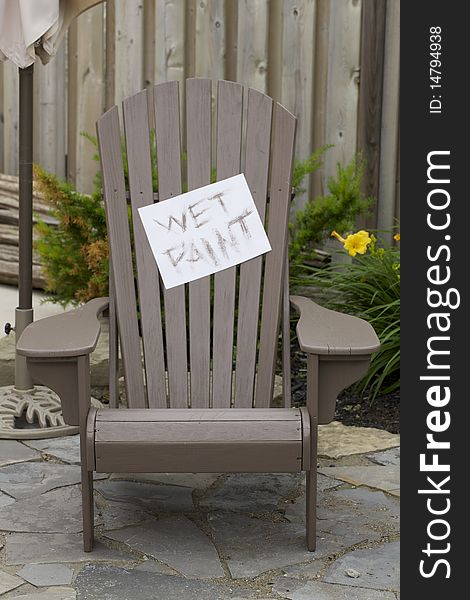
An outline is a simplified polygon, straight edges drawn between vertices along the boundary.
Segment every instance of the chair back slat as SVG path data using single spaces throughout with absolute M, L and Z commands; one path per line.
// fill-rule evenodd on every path
M 278 337 L 280 317 L 283 272 L 287 238 L 287 224 L 290 206 L 292 161 L 295 139 L 296 119 L 292 114 L 279 104 L 275 104 L 274 115 L 271 166 L 270 197 L 268 220 L 268 236 L 273 250 L 266 255 L 264 279 L 257 379 L 255 395 L 255 407 L 260 408 L 269 406 L 272 397 L 274 384 L 275 363 L 278 347 Z
M 252 407 L 255 373 L 258 330 L 260 291 L 263 257 L 261 256 L 242 264 L 240 268 L 236 351 L 235 407 Z M 265 219 L 271 134 L 272 100 L 260 92 L 250 89 L 248 95 L 245 161 L 245 176 L 263 224 Z
M 233 366 L 233 339 L 236 275 L 236 268 L 232 267 L 216 273 L 214 277 L 213 349 L 213 378 L 212 403 L 214 407 L 230 407 L 231 403 L 232 374 Z M 222 180 L 240 173 L 243 95 L 243 87 L 239 84 L 226 81 L 219 81 L 217 91 L 217 145 L 216 156 L 217 180 Z
M 159 201 L 168 201 L 182 192 L 179 98 L 178 82 L 174 81 L 156 85 L 154 89 L 154 100 L 159 196 Z M 185 285 L 164 291 L 166 350 L 170 406 L 174 408 L 186 408 L 188 404 L 187 363 Z
M 161 310 L 159 277 L 154 258 L 138 212 L 139 208 L 153 203 L 152 173 L 147 102 L 147 94 L 146 90 L 124 100 L 123 105 L 124 126 L 126 141 L 129 183 L 138 285 L 139 301 L 148 401 L 149 407 L 167 407 Z
M 209 184 L 211 176 L 211 157 L 212 79 L 188 79 L 186 83 L 186 106 L 187 170 L 188 190 L 192 190 Z M 209 408 L 210 386 L 210 276 L 189 283 L 189 326 L 190 348 L 190 387 L 191 407 L 202 408 Z
M 97 132 L 103 177 L 103 183 L 112 265 L 121 343 L 121 349 L 125 373 L 125 383 L 129 407 L 146 407 L 146 402 L 138 325 L 128 216 L 119 124 L 118 109 L 114 107 L 102 116 L 97 123 Z

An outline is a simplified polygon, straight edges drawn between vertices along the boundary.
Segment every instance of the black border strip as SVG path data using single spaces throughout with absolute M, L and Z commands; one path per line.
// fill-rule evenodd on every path
M 466 443 L 470 439 L 469 398 L 470 316 L 468 310 L 470 250 L 470 185 L 467 178 L 470 173 L 469 99 L 464 91 L 467 86 L 470 27 L 458 2 L 401 2 L 401 165 L 402 333 L 401 424 L 402 437 L 401 548 L 401 598 L 408 599 L 424 598 L 428 600 L 461 597 L 469 554 L 466 543 L 469 532 L 466 485 L 470 480 L 467 460 L 470 450 Z M 440 80 L 430 81 L 431 42 L 430 35 L 438 32 L 431 27 L 441 28 Z M 432 440 L 443 443 L 438 449 L 427 448 L 429 434 L 433 434 Z M 437 167 L 428 171 L 429 163 L 451 166 L 448 170 Z M 434 471 L 424 469 L 434 461 L 441 465 Z M 450 379 L 419 379 L 438 376 Z M 420 470 L 420 453 L 425 455 Z M 454 308 L 444 306 L 446 298 Z M 429 86 L 436 83 L 442 85 L 433 89 Z M 429 317 L 439 312 L 442 317 Z

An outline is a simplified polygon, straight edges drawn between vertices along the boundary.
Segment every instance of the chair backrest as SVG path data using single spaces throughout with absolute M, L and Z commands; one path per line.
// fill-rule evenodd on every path
M 179 85 L 175 81 L 156 85 L 153 89 L 154 137 L 150 135 L 147 91 L 143 91 L 123 101 L 123 114 L 133 231 L 130 233 L 118 108 L 114 106 L 98 120 L 97 125 L 121 351 L 124 367 L 129 407 L 152 407 L 197 408 L 268 407 L 272 396 L 281 310 L 296 119 L 289 111 L 258 91 L 249 88 L 245 94 L 247 109 L 243 111 L 244 87 L 236 83 L 218 80 L 216 88 L 216 133 L 212 135 L 212 81 L 208 79 L 187 79 L 186 84 L 185 144 L 187 185 L 189 190 L 209 184 L 211 180 L 212 155 L 215 157 L 217 181 L 244 172 L 262 220 L 265 224 L 272 249 L 265 257 L 259 257 L 191 283 L 167 290 L 163 288 L 137 209 L 154 202 L 151 144 L 155 141 L 158 176 L 158 201 L 166 201 L 182 192 L 182 151 L 180 121 Z M 145 377 L 141 362 L 141 342 L 143 346 Z M 134 283 L 134 256 L 137 273 L 137 287 Z M 140 335 L 137 306 L 141 317 Z

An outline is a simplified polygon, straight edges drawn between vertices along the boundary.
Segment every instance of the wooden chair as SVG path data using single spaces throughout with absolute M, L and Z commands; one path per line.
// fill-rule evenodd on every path
M 130 189 L 126 193 L 118 110 L 115 106 L 100 118 L 97 125 L 111 256 L 111 298 L 94 299 L 78 309 L 32 323 L 18 340 L 17 352 L 26 357 L 31 374 L 61 396 L 66 423 L 80 426 L 84 547 L 89 552 L 93 545 L 93 472 L 307 472 L 307 546 L 315 550 L 317 443 L 317 425 L 333 420 L 336 394 L 367 372 L 371 354 L 379 348 L 378 340 L 371 326 L 359 319 L 325 309 L 305 298 L 293 297 L 290 302 L 301 312 L 297 330 L 301 348 L 308 354 L 307 407 L 290 408 L 288 269 L 286 262 L 288 221 L 296 120 L 286 109 L 255 89 L 246 90 L 246 128 L 243 124 L 243 86 L 225 80 L 217 82 L 217 112 L 215 137 L 212 133 L 212 80 L 190 78 L 186 83 L 186 125 L 187 182 L 189 190 L 211 183 L 211 156 L 215 155 L 218 180 L 244 172 L 270 240 L 272 251 L 239 266 L 173 289 L 164 290 L 136 209 L 155 201 L 152 183 L 147 91 L 140 92 L 122 102 Z M 152 104 L 156 126 L 156 151 L 158 170 L 158 201 L 166 201 L 182 192 L 182 178 L 179 89 L 176 81 L 154 86 Z M 100 333 L 99 314 L 110 311 L 111 409 L 90 408 L 90 357 Z M 271 408 L 281 319 L 283 328 L 284 408 Z M 124 370 L 128 409 L 116 409 L 116 314 Z M 127 198 L 131 201 L 133 232 L 129 231 Z M 131 239 L 134 243 L 137 280 L 135 287 Z

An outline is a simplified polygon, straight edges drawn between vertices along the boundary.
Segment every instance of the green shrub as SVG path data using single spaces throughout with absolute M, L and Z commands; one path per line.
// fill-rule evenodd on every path
M 294 161 L 294 165 L 291 184 L 294 189 L 296 194 L 299 195 L 307 191 L 302 186 L 306 177 L 314 172 L 323 166 L 323 162 L 322 158 L 325 153 L 333 145 L 325 145 L 311 154 L 311 155 L 302 161 L 295 159 Z
M 36 186 L 50 205 L 52 214 L 58 221 L 58 227 L 51 226 L 40 220 L 36 226 L 36 230 L 39 235 L 35 245 L 37 251 L 40 256 L 47 284 L 46 292 L 54 295 L 47 299 L 63 305 L 76 304 L 98 296 L 106 296 L 108 291 L 108 250 L 105 215 L 100 191 L 96 189 L 90 196 L 76 192 L 70 184 L 59 180 L 53 175 L 36 165 L 34 171 Z
M 315 268 L 307 264 L 301 265 L 296 281 L 297 285 L 310 286 L 319 303 L 329 308 L 364 318 L 373 326 L 381 342 L 381 349 L 373 355 L 370 369 L 358 386 L 361 392 L 369 391 L 372 401 L 379 394 L 391 392 L 399 388 L 400 382 L 400 251 L 398 247 L 379 246 L 373 236 L 372 243 L 366 253 L 361 255 L 357 254 L 351 263 L 334 263 L 322 269 Z
M 58 221 L 58 227 L 49 225 L 40 220 L 36 226 L 38 237 L 35 246 L 41 260 L 47 284 L 46 292 L 51 294 L 46 300 L 65 305 L 83 303 L 95 297 L 108 295 L 108 280 L 109 266 L 107 232 L 102 192 L 101 174 L 98 170 L 94 180 L 94 189 L 91 195 L 77 193 L 71 184 L 60 180 L 36 164 L 34 171 L 36 186 L 51 207 L 51 213 Z M 93 159 L 99 163 L 96 138 L 83 132 L 83 136 L 90 141 L 95 150 Z M 125 181 L 128 189 L 128 170 L 124 144 L 122 145 Z M 155 153 L 154 132 L 151 132 L 150 143 L 152 158 L 152 165 L 155 165 Z M 158 190 L 158 181 L 156 169 L 152 168 L 152 175 L 154 192 Z
M 290 250 L 290 258 L 291 266 L 295 270 L 296 265 L 309 258 L 313 257 L 315 253 L 315 245 L 319 243 L 335 229 L 342 231 L 353 228 L 357 216 L 367 212 L 374 199 L 365 197 L 361 190 L 361 182 L 364 169 L 364 160 L 358 155 L 345 167 L 338 164 L 335 178 L 330 178 L 328 182 L 328 195 L 315 198 L 312 202 L 307 203 L 304 209 L 296 212 L 295 219 L 290 228 L 291 237 Z

